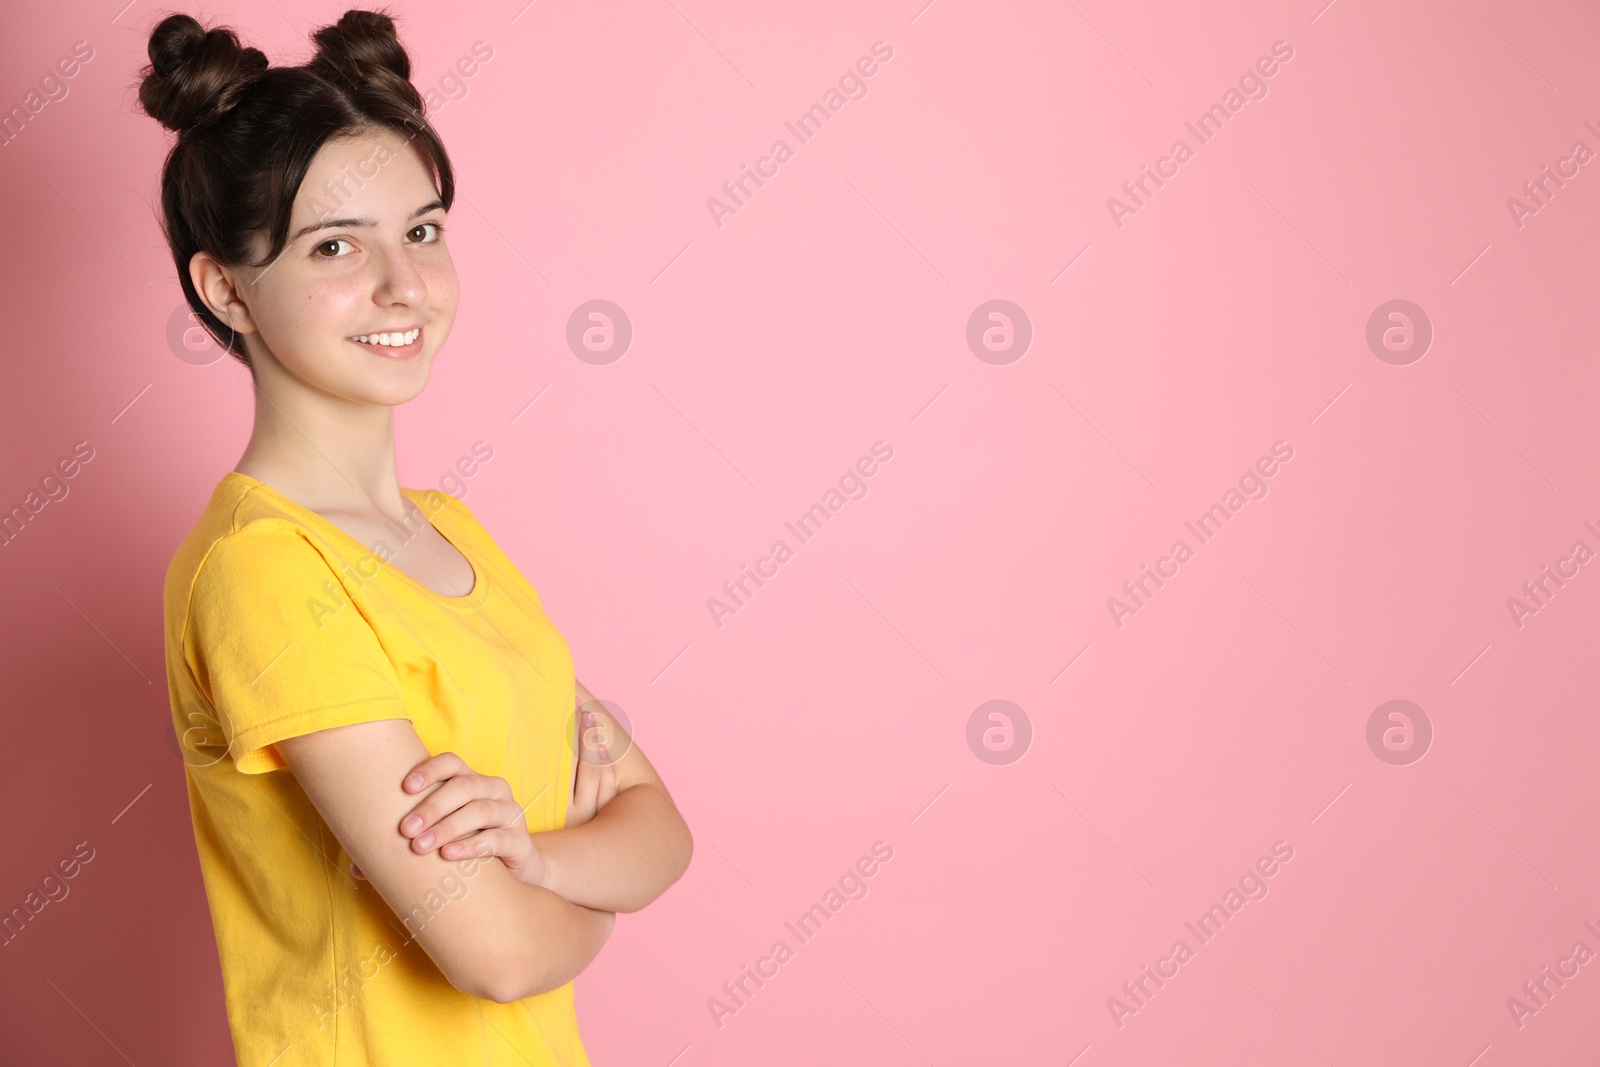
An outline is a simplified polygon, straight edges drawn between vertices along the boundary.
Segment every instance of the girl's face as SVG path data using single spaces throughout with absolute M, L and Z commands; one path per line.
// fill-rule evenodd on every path
M 423 159 L 393 130 L 385 129 L 323 144 L 296 195 L 285 249 L 265 268 L 244 267 L 234 272 L 255 335 L 243 330 L 259 385 L 284 373 L 313 390 L 358 403 L 394 406 L 415 398 L 426 385 L 433 360 L 450 333 L 459 298 L 458 279 L 443 236 L 444 209 Z M 266 253 L 266 237 L 257 235 L 256 260 Z

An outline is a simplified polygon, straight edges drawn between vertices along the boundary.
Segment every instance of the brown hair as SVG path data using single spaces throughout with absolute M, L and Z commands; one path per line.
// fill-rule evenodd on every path
M 441 138 L 424 116 L 424 101 L 410 80 L 410 61 L 387 12 L 350 9 L 336 23 L 313 32 L 316 54 L 306 65 L 271 67 L 260 49 L 243 47 L 232 28 L 206 29 L 189 14 L 170 14 L 152 30 L 148 44 L 149 65 L 140 71 L 139 104 L 144 112 L 179 134 L 162 171 L 162 223 L 187 303 L 220 347 L 250 367 L 248 352 L 241 339 L 207 307 L 194 288 L 188 265 L 195 252 L 206 251 L 227 267 L 266 267 L 286 245 L 294 199 L 315 156 L 325 142 L 380 127 L 401 132 L 430 168 L 446 210 L 453 204 L 454 175 Z M 259 262 L 249 261 L 253 237 L 263 231 L 268 237 L 269 250 Z

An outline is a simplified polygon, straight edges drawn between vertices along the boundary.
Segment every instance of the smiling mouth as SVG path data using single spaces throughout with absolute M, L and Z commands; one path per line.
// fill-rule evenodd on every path
M 359 335 L 349 338 L 350 341 L 387 358 L 402 358 L 420 353 L 423 329 L 419 326 L 406 331 L 396 331 Z
M 364 343 L 377 347 L 404 347 L 415 341 L 421 335 L 421 327 L 415 327 L 409 330 L 359 335 L 350 339 L 360 343 Z

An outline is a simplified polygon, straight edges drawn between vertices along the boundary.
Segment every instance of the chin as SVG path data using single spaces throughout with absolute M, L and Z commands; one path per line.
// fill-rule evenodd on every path
M 398 365 L 389 369 L 392 373 L 385 375 L 364 374 L 355 380 L 347 380 L 341 393 L 351 399 L 375 405 L 396 406 L 415 399 L 425 390 L 431 375 L 431 362 L 425 355 L 409 365 Z
M 428 376 L 424 374 L 414 381 L 394 382 L 374 386 L 372 390 L 373 396 L 371 402 L 391 406 L 397 406 L 415 399 L 423 393 L 428 383 Z

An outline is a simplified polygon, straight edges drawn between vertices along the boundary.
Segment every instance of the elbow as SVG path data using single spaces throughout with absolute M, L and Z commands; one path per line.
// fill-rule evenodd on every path
M 477 995 L 483 998 L 501 1004 L 510 1004 L 532 994 L 524 992 L 516 982 L 503 982 L 497 985 L 487 988 Z
M 528 961 L 514 958 L 510 953 L 495 952 L 479 956 L 469 967 L 458 967 L 445 975 L 452 986 L 469 997 L 507 1004 L 547 991 L 539 980 L 542 976 L 529 975 Z
M 686 872 L 691 862 L 694 849 L 693 835 L 685 820 L 679 815 L 676 820 L 676 832 L 673 836 L 670 854 L 670 864 L 666 881 L 659 892 L 650 899 L 657 898 L 680 879 Z
M 500 1004 L 508 1004 L 544 993 L 560 987 L 565 982 L 552 980 L 546 975 L 531 976 L 525 973 L 510 971 L 504 974 L 487 979 L 483 987 L 476 995 Z
M 655 869 L 652 875 L 653 888 L 631 900 L 617 902 L 607 906 L 616 914 L 630 914 L 640 911 L 655 901 L 683 876 L 691 862 L 694 848 L 692 832 L 682 817 L 675 812 L 671 830 L 663 835 L 665 844 L 652 860 Z
M 447 974 L 446 978 L 455 989 L 471 998 L 490 1000 L 499 1003 L 507 1003 L 517 998 L 509 995 L 513 990 L 509 989 L 504 979 L 497 975 L 473 973 L 469 974 Z
M 556 990 L 572 981 L 593 958 L 609 934 L 613 919 L 608 914 L 574 906 L 547 889 L 522 886 L 507 875 L 505 881 L 513 891 L 504 921 L 479 926 L 453 957 L 454 967 L 445 972 L 452 985 L 465 995 L 502 1004 L 509 1004 Z
M 558 988 L 570 980 L 570 976 L 558 974 L 551 960 L 541 954 L 535 954 L 501 951 L 486 959 L 470 979 L 471 989 L 456 986 L 470 995 L 502 1004 L 508 1004 L 545 993 Z
M 687 824 L 679 815 L 679 841 L 676 853 L 677 862 L 675 871 L 669 884 L 674 883 L 686 872 L 691 862 L 694 849 L 693 835 Z
M 507 1005 L 530 994 L 523 991 L 519 976 L 509 971 L 493 974 L 477 974 L 456 979 L 452 979 L 451 983 L 457 990 L 470 997 Z

